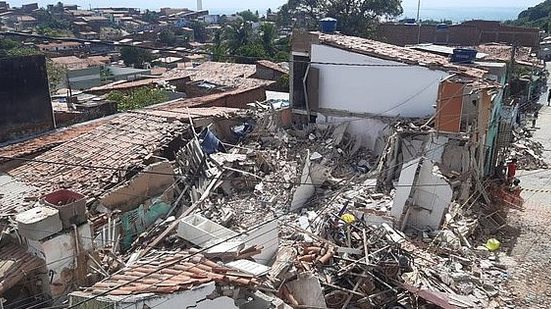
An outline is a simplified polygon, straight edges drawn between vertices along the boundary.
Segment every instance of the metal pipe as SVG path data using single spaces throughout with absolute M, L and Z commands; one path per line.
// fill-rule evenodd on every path
M 72 224 L 72 226 L 74 230 L 74 238 L 76 254 L 76 259 L 79 256 L 80 252 L 80 247 L 78 239 L 79 236 L 78 231 L 78 227 L 74 224 Z M 77 262 L 78 264 L 78 259 Z

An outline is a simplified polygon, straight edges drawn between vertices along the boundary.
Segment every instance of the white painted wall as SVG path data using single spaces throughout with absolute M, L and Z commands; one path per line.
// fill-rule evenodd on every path
M 420 229 L 429 227 L 433 230 L 439 229 L 442 221 L 452 201 L 453 191 L 451 187 L 442 175 L 438 175 L 438 170 L 432 162 L 425 159 L 419 172 L 417 183 L 418 187 L 415 188 L 414 199 L 414 203 L 417 207 L 413 208 L 408 218 L 408 225 L 414 226 Z
M 446 136 L 437 136 L 433 134 L 430 134 L 426 143 L 424 151 L 424 155 L 426 158 L 438 163 L 442 163 L 443 155 L 445 148 L 449 141 L 449 138 Z
M 388 128 L 388 124 L 379 119 L 372 118 L 343 117 L 327 115 L 318 115 L 315 121 L 319 124 L 330 123 L 335 123 L 350 122 L 347 131 L 352 137 L 361 136 L 361 141 L 363 146 L 379 155 L 382 151 L 386 143 L 384 132 Z
M 421 117 L 432 115 L 435 111 L 432 105 L 436 105 L 439 82 L 450 74 L 442 71 L 432 70 L 418 66 L 396 67 L 371 67 L 312 64 L 312 67 L 320 69 L 319 86 L 319 107 L 329 109 L 358 113 L 381 114 L 388 116 Z M 312 45 L 311 62 L 336 63 L 371 64 L 402 65 L 398 62 L 383 60 L 323 45 Z
M 51 289 L 54 296 L 63 291 L 66 284 L 70 284 L 72 282 L 66 282 L 71 270 L 75 268 L 75 264 L 77 253 L 75 246 L 74 234 L 74 230 L 67 230 L 53 238 L 47 240 L 37 241 L 28 240 L 28 251 L 40 258 L 45 260 L 49 273 Z M 87 223 L 78 227 L 80 250 L 87 251 L 93 251 L 93 246 L 91 226 Z
M 450 185 L 439 172 L 433 161 L 425 158 L 420 165 L 421 157 L 405 163 L 401 173 L 398 186 L 392 207 L 391 214 L 395 219 L 400 220 L 407 200 L 410 195 L 412 196 L 411 205 L 413 205 L 407 217 L 401 218 L 407 220 L 406 226 L 414 227 L 423 230 L 428 227 L 434 230 L 440 229 L 440 224 L 452 201 L 453 191 Z M 417 180 L 415 175 L 418 170 Z
M 264 225 L 252 231 L 245 236 L 246 247 L 255 246 L 255 245 L 263 247 L 261 254 L 252 257 L 256 262 L 265 265 L 272 265 L 272 261 L 276 254 L 278 250 L 279 246 L 279 225 L 277 221 L 272 222 Z
M 391 210 L 391 214 L 396 220 L 400 220 L 404 211 L 405 206 L 408 199 L 412 192 L 416 174 L 420 164 L 421 158 L 417 158 L 408 162 L 404 164 L 401 172 L 393 201 L 393 205 Z

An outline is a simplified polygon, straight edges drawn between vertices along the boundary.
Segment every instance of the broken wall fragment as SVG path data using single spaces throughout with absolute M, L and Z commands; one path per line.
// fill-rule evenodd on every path
M 452 188 L 444 176 L 440 174 L 438 167 L 429 159 L 419 158 L 407 163 L 404 165 L 396 190 L 396 194 L 391 213 L 394 218 L 398 221 L 402 230 L 407 226 L 420 230 L 430 229 L 435 230 L 439 229 L 449 206 L 452 202 L 453 192 Z

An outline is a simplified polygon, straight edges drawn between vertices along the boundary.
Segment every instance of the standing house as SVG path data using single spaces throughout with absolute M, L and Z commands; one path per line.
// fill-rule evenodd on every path
M 435 117 L 436 123 L 435 127 L 438 132 L 445 133 L 471 133 L 471 136 L 479 146 L 479 159 L 480 175 L 485 176 L 491 173 L 492 168 L 495 164 L 497 152 L 497 141 L 500 122 L 500 115 L 502 108 L 503 88 L 501 83 L 493 82 L 477 81 L 456 77 L 450 77 L 442 82 L 439 89 L 439 97 Z
M 507 147 L 511 139 L 512 128 L 523 105 L 523 100 L 529 100 L 532 93 L 539 93 L 538 89 L 532 92 L 532 87 L 538 87 L 537 73 L 543 67 L 540 61 L 531 55 L 531 47 L 515 47 L 502 44 L 493 43 L 476 46 L 477 53 L 476 60 L 471 65 L 488 71 L 485 82 L 478 81 L 474 82 L 461 78 L 448 79 L 441 84 L 439 106 L 437 110 L 437 130 L 442 133 L 474 132 L 478 143 L 483 146 L 478 155 L 480 160 L 479 165 L 484 167 L 483 175 L 487 176 L 493 173 L 494 168 L 498 160 L 499 150 Z M 525 89 L 515 82 L 512 75 L 513 65 L 526 67 L 533 74 Z M 425 44 L 420 44 L 412 48 L 451 57 L 454 51 L 453 47 Z M 455 97 L 451 94 L 458 91 L 462 93 L 462 98 Z M 508 87 L 509 97 L 504 96 Z M 514 101 L 510 97 L 517 97 Z
M 321 122 L 328 121 L 338 122 L 351 120 L 350 133 L 362 136 L 364 144 L 371 149 L 375 148 L 376 140 L 387 125 L 381 118 L 403 117 L 408 118 L 425 118 L 434 115 L 439 97 L 440 84 L 451 76 L 462 76 L 475 80 L 483 78 L 487 71 L 468 66 L 453 64 L 445 57 L 367 39 L 337 34 L 297 32 L 293 34 L 292 59 L 290 74 L 291 104 L 295 113 L 308 116 L 311 121 Z

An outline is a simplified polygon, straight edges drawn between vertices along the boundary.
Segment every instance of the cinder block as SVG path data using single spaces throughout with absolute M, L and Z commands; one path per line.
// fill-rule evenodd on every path
M 59 210 L 49 207 L 39 206 L 18 214 L 15 218 L 18 225 L 19 234 L 28 239 L 37 241 L 44 239 L 61 231 L 62 229 L 62 222 L 59 216 Z

